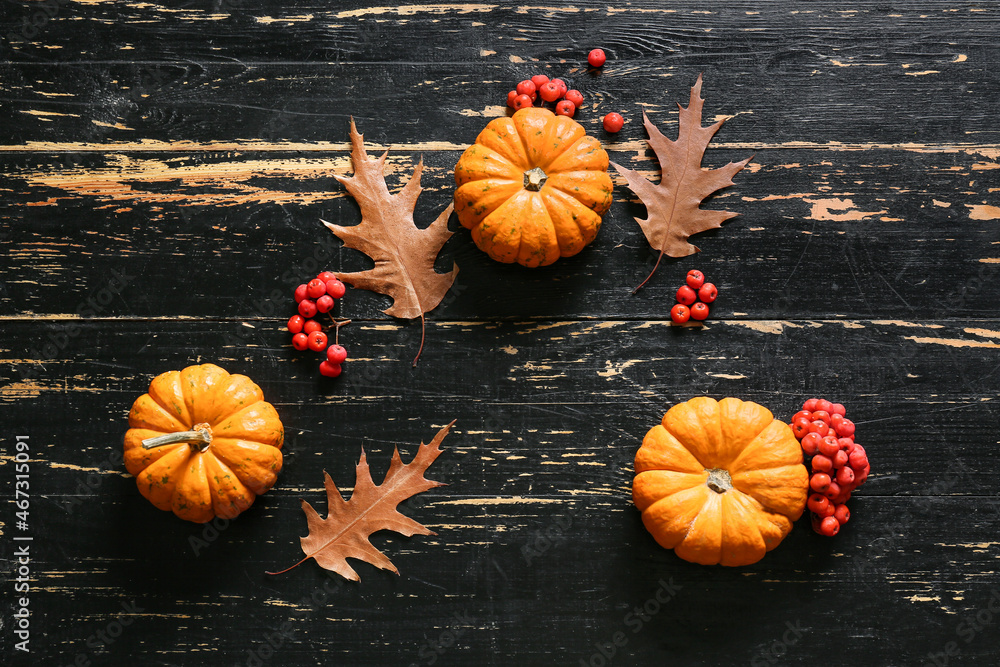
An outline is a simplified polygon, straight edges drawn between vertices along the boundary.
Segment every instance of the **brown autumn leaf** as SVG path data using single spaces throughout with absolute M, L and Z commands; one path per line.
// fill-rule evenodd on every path
M 721 120 L 707 127 L 701 125 L 702 111 L 704 100 L 701 96 L 702 76 L 700 75 L 691 90 L 689 106 L 685 108 L 679 103 L 679 128 L 677 141 L 668 139 L 653 125 L 644 112 L 643 121 L 649 135 L 648 143 L 656 155 L 662 170 L 660 184 L 654 184 L 635 171 L 611 163 L 626 179 L 630 188 L 638 195 L 647 209 L 647 219 L 635 218 L 653 248 L 661 252 L 650 274 L 632 293 L 644 286 L 655 272 L 664 254 L 673 257 L 684 257 L 700 250 L 688 242 L 689 236 L 709 229 L 721 227 L 722 222 L 738 215 L 734 212 L 702 209 L 701 204 L 705 198 L 720 189 L 733 184 L 732 178 L 754 157 L 716 169 L 702 168 L 701 163 L 705 151 L 713 136 L 723 124 Z
M 388 150 L 377 160 L 370 160 L 352 117 L 350 131 L 352 161 L 355 172 L 352 177 L 334 176 L 359 203 L 362 215 L 361 224 L 346 227 L 322 221 L 327 228 L 344 242 L 345 246 L 363 252 L 375 261 L 374 268 L 358 272 L 337 274 L 340 279 L 357 288 L 371 290 L 391 297 L 394 303 L 383 312 L 399 318 L 420 318 L 422 331 L 420 347 L 412 363 L 415 367 L 423 348 L 425 329 L 424 315 L 439 304 L 456 279 L 458 271 L 456 264 L 449 273 L 441 274 L 434 271 L 434 262 L 442 247 L 452 234 L 447 223 L 454 205 L 450 205 L 425 229 L 416 228 L 413 216 L 414 207 L 421 191 L 420 180 L 423 168 L 422 157 L 408 183 L 395 195 L 390 194 L 384 178 L 384 165 Z
M 321 567 L 335 572 L 349 580 L 358 581 L 360 577 L 347 562 L 346 558 L 354 558 L 398 574 L 398 570 L 386 556 L 369 542 L 370 535 L 380 530 L 391 530 L 407 536 L 436 534 L 424 526 L 399 512 L 396 506 L 402 501 L 419 493 L 445 484 L 426 479 L 423 474 L 441 452 L 440 445 L 455 421 L 440 429 L 429 445 L 422 443 L 412 461 L 406 465 L 402 463 L 398 448 L 394 449 L 390 467 L 382 484 L 376 486 L 371 477 L 364 449 L 356 468 L 356 483 L 349 501 L 345 501 L 329 475 L 324 471 L 325 485 L 328 498 L 328 518 L 322 519 L 310 504 L 302 500 L 302 509 L 306 515 L 309 534 L 300 540 L 305 557 L 293 566 L 281 571 L 267 574 L 280 574 L 296 567 L 310 558 L 314 558 Z

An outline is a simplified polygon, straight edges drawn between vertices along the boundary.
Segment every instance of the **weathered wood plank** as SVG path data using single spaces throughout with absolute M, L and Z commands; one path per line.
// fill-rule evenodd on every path
M 7 320 L 0 338 L 4 423 L 12 429 L 54 429 L 46 439 L 59 462 L 92 469 L 120 439 L 127 410 L 155 373 L 211 360 L 256 379 L 287 420 L 291 457 L 324 466 L 331 455 L 338 469 L 348 469 L 362 444 L 387 455 L 399 429 L 459 419 L 456 433 L 473 432 L 471 440 L 456 436 L 451 444 L 469 465 L 460 484 L 502 495 L 621 497 L 638 442 L 668 406 L 696 395 L 737 396 L 764 404 L 788 419 L 810 394 L 842 399 L 859 425 L 859 442 L 870 443 L 876 471 L 865 490 L 890 495 L 922 493 L 939 480 L 954 458 L 968 466 L 967 482 L 947 494 L 989 495 L 996 472 L 994 420 L 1000 353 L 1000 334 L 990 322 L 824 321 L 709 321 L 705 327 L 673 327 L 662 321 L 431 322 L 419 368 L 409 366 L 419 340 L 419 326 L 363 321 L 342 329 L 342 341 L 353 356 L 342 378 L 332 381 L 319 378 L 317 353 L 295 353 L 279 318 L 267 320 L 87 321 Z M 99 415 L 107 434 L 68 449 L 63 443 Z M 315 470 L 300 478 L 298 463 L 286 471 L 281 489 L 319 487 Z M 59 406 L 60 420 L 39 425 L 35 416 L 47 406 Z M 59 484 L 52 490 L 71 494 L 72 488 Z
M 0 101 L 7 110 L 7 121 L 0 129 L 0 148 L 44 152 L 80 146 L 103 149 L 107 143 L 176 150 L 209 143 L 208 150 L 249 149 L 248 142 L 283 148 L 312 150 L 317 142 L 344 143 L 343 127 L 350 115 L 358 119 L 370 141 L 385 143 L 420 143 L 423 150 L 469 144 L 490 117 L 504 113 L 508 93 L 520 80 L 539 72 L 562 77 L 586 97 L 576 118 L 592 133 L 633 150 L 646 138 L 640 118 L 644 110 L 656 122 L 674 128 L 677 102 L 686 102 L 697 75 L 704 72 L 705 120 L 735 116 L 717 138 L 718 142 L 759 150 L 819 145 L 864 148 L 904 143 L 919 149 L 976 149 L 995 160 L 1000 150 L 1000 131 L 995 122 L 1000 105 L 992 91 L 997 75 L 982 70 L 1000 60 L 1000 50 L 960 62 L 922 67 L 927 72 L 914 78 L 910 59 L 900 54 L 886 67 L 844 67 L 828 63 L 783 64 L 783 70 L 749 69 L 738 60 L 691 55 L 668 62 L 610 62 L 599 75 L 588 71 L 582 56 L 568 62 L 518 63 L 476 63 L 461 67 L 450 63 L 259 63 L 138 62 L 133 64 L 71 63 L 61 67 L 25 63 L 0 65 Z M 600 119 L 611 110 L 621 113 L 629 123 L 614 138 L 600 130 Z M 965 53 L 948 54 L 950 61 Z
M 663 264 L 654 280 L 635 297 L 627 296 L 657 261 L 633 218 L 645 212 L 620 180 L 597 242 L 579 255 L 535 271 L 496 263 L 475 247 L 467 231 L 460 229 L 441 253 L 441 269 L 456 261 L 461 269 L 452 299 L 431 314 L 437 319 L 665 317 L 684 272 L 701 267 L 723 294 L 713 308 L 716 317 L 802 319 L 843 317 L 889 319 L 994 317 L 1000 290 L 1000 210 L 989 188 L 996 161 L 965 153 L 934 153 L 879 149 L 862 152 L 800 149 L 759 152 L 755 163 L 707 206 L 737 211 L 740 217 L 694 239 L 702 253 Z M 343 247 L 321 226 L 319 219 L 352 225 L 360 221 L 357 206 L 331 177 L 351 170 L 345 152 L 298 153 L 131 153 L 6 156 L 0 188 L 8 190 L 0 217 L 5 267 L 0 294 L 0 314 L 92 314 L 121 317 L 199 316 L 248 317 L 285 313 L 299 273 L 315 275 L 318 266 L 346 271 L 368 267 L 370 259 Z M 424 152 L 426 167 L 416 218 L 426 224 L 449 202 L 453 189 L 452 171 L 459 151 Z M 349 316 L 380 317 L 389 300 L 369 292 L 351 291 L 344 308 Z M 388 181 L 395 189 L 410 175 L 420 153 L 391 151 Z M 613 159 L 659 177 L 653 160 L 611 147 Z M 710 149 L 705 164 L 718 165 L 747 155 L 745 149 Z M 132 280 L 116 296 L 106 293 L 116 270 Z M 103 303 L 87 305 L 100 294 Z
M 915 72 L 940 68 L 961 54 L 971 58 L 995 52 L 994 31 L 999 9 L 988 3 L 960 3 L 924 0 L 892 5 L 872 1 L 802 6 L 739 1 L 710 6 L 689 0 L 664 4 L 655 0 L 638 0 L 614 7 L 596 0 L 540 6 L 517 3 L 416 3 L 380 6 L 355 0 L 332 5 L 311 1 L 246 3 L 242 0 L 224 0 L 209 6 L 187 5 L 177 8 L 171 3 L 57 3 L 11 7 L 0 20 L 6 58 L 32 62 L 59 62 L 79 60 L 225 62 L 293 61 L 470 62 L 538 59 L 555 61 L 579 57 L 594 46 L 603 46 L 615 59 L 669 60 L 690 53 L 706 64 L 731 59 L 753 69 L 779 71 L 793 64 L 821 64 L 833 61 L 870 70 L 902 56 Z

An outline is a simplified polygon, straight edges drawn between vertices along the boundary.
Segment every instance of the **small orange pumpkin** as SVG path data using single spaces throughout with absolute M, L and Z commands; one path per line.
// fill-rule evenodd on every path
M 124 439 L 124 461 L 129 472 L 136 477 L 140 493 L 161 510 L 172 510 L 179 518 L 204 524 L 216 517 L 232 519 L 251 506 L 256 497 L 272 487 L 282 466 L 283 427 L 273 406 L 263 400 L 262 390 L 246 376 L 229 373 L 214 364 L 203 364 L 161 374 L 152 381 L 148 392 L 134 402 L 129 415 L 129 428 Z
M 472 237 L 477 246 L 495 260 L 532 267 L 548 265 L 560 258 L 577 254 L 597 236 L 601 223 L 601 216 L 610 206 L 612 199 L 612 182 L 608 174 L 609 156 L 597 140 L 586 135 L 584 128 L 571 118 L 556 115 L 544 108 L 530 107 L 516 112 L 513 116 L 493 119 L 463 154 L 455 167 L 455 210 L 461 224 L 472 231 Z
M 772 412 L 757 404 L 729 397 L 719 401 L 706 397 L 698 397 L 672 407 L 664 416 L 661 424 L 650 429 L 634 459 L 633 502 L 642 513 L 642 522 L 661 546 L 674 550 L 679 557 L 695 563 L 740 566 L 755 563 L 782 541 L 804 510 L 808 491 L 808 475 L 800 446 L 788 425 L 773 418 Z

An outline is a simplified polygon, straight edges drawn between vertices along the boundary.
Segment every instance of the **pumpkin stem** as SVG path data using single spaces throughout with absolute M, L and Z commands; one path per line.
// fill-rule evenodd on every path
M 208 424 L 204 423 L 195 426 L 195 430 L 173 433 L 143 440 L 142 445 L 144 449 L 150 449 L 168 444 L 187 443 L 200 451 L 207 450 L 212 441 L 212 435 L 211 430 Z
M 726 469 L 708 469 L 709 476 L 706 484 L 709 488 L 717 493 L 722 494 L 733 488 L 732 481 L 730 474 Z
M 523 173 L 523 187 L 528 190 L 537 192 L 543 187 L 547 179 L 547 176 L 541 168 L 536 167 Z

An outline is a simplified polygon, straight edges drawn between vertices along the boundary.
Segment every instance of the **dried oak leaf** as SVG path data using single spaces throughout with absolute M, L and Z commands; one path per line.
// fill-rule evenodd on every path
M 612 163 L 619 173 L 626 178 L 629 186 L 640 198 L 647 210 L 647 219 L 635 218 L 653 248 L 661 252 L 650 275 L 632 292 L 637 291 L 651 278 L 664 254 L 673 257 L 684 257 L 700 250 L 687 241 L 691 235 L 721 226 L 722 222 L 739 214 L 734 212 L 701 209 L 700 205 L 705 198 L 720 189 L 733 184 L 732 177 L 747 165 L 753 157 L 715 169 L 702 168 L 701 163 L 707 146 L 722 124 L 721 120 L 706 128 L 701 125 L 703 102 L 701 95 L 702 79 L 701 74 L 691 90 L 689 106 L 685 108 L 679 103 L 679 128 L 677 141 L 668 139 L 653 125 L 644 112 L 643 121 L 649 135 L 648 143 L 656 155 L 662 170 L 661 182 L 655 185 L 637 172 Z
M 420 179 L 423 168 L 422 157 L 409 181 L 397 194 L 391 195 L 385 182 L 384 167 L 387 151 L 377 160 L 370 160 L 352 117 L 350 131 L 352 161 L 355 172 L 352 177 L 334 176 L 359 203 L 362 216 L 361 224 L 346 227 L 323 221 L 324 225 L 350 248 L 361 251 L 374 260 L 374 269 L 350 273 L 337 273 L 340 279 L 357 288 L 371 290 L 391 297 L 394 303 L 383 312 L 392 316 L 410 319 L 420 317 L 422 329 L 420 347 L 412 363 L 415 367 L 424 346 L 425 324 L 424 315 L 439 304 L 456 279 L 458 271 L 456 264 L 449 273 L 441 274 L 434 270 L 435 259 L 445 243 L 452 235 L 447 223 L 454 205 L 449 205 L 429 227 L 420 230 L 414 223 L 413 210 L 421 190 Z
M 426 479 L 423 474 L 441 452 L 440 445 L 455 421 L 440 429 L 429 445 L 422 443 L 412 461 L 406 465 L 402 463 L 398 448 L 394 449 L 390 467 L 382 484 L 376 486 L 371 477 L 364 449 L 356 468 L 356 483 L 349 501 L 345 501 L 329 475 L 324 472 L 328 504 L 328 518 L 322 519 L 310 504 L 302 500 L 302 507 L 307 519 L 309 534 L 301 538 L 301 546 L 306 557 L 285 570 L 267 574 L 280 574 L 296 567 L 310 558 L 314 558 L 321 567 L 335 572 L 349 580 L 357 582 L 360 578 L 347 562 L 346 558 L 354 558 L 398 574 L 398 571 L 389 559 L 369 542 L 369 537 L 378 530 L 391 530 L 407 536 L 436 534 L 424 526 L 399 512 L 396 506 L 402 501 L 419 493 L 445 484 Z

